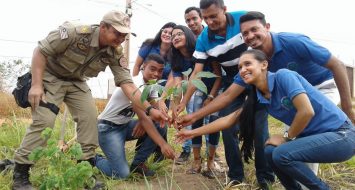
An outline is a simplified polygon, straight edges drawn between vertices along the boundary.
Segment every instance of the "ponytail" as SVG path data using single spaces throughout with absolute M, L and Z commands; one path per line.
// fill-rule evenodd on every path
M 255 134 L 255 118 L 257 101 L 256 94 L 256 87 L 252 84 L 252 88 L 248 93 L 247 99 L 243 106 L 243 109 L 240 116 L 240 131 L 239 140 L 244 142 L 243 143 L 241 148 L 241 152 L 243 156 L 246 163 L 249 163 L 248 159 L 252 159 L 252 154 L 254 151 L 254 144 L 253 142 Z

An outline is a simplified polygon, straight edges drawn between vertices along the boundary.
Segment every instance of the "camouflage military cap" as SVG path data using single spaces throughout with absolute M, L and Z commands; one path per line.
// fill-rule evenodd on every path
M 130 24 L 130 19 L 128 15 L 122 12 L 117 10 L 114 10 L 107 13 L 106 13 L 102 19 L 102 21 L 109 24 L 113 27 L 119 32 L 124 33 L 130 33 L 129 22 Z

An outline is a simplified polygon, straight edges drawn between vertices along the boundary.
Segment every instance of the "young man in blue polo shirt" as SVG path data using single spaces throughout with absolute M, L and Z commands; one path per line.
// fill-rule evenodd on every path
M 319 45 L 306 36 L 301 34 L 289 33 L 284 32 L 278 33 L 274 33 L 270 32 L 270 24 L 266 22 L 264 14 L 260 12 L 252 11 L 241 17 L 240 22 L 242 35 L 246 43 L 252 48 L 262 50 L 269 58 L 269 71 L 274 72 L 280 69 L 286 68 L 297 72 L 302 75 L 305 79 L 315 87 L 334 103 L 338 104 L 340 99 L 343 110 L 354 123 L 355 116 L 352 108 L 350 96 L 350 89 L 345 69 L 341 61 L 332 55 L 329 50 Z M 309 166 L 315 174 L 317 174 L 319 163 L 310 163 Z M 242 85 L 243 83 L 240 77 L 236 77 L 236 82 Z M 288 130 L 289 126 L 286 126 L 286 131 Z
M 190 79 L 194 78 L 198 72 L 202 71 L 207 60 L 219 63 L 227 75 L 223 78 L 223 85 L 226 90 L 233 82 L 233 78 L 238 72 L 237 63 L 241 53 L 247 50 L 247 46 L 244 42 L 240 33 L 239 20 L 240 16 L 246 13 L 245 11 L 226 13 L 226 7 L 223 0 L 201 0 L 200 5 L 202 16 L 207 25 L 208 25 L 199 36 L 197 40 L 196 47 L 193 57 L 197 60 Z M 255 138 L 255 163 L 257 179 L 259 183 L 262 187 L 267 187 L 266 183 L 274 182 L 274 176 L 271 169 L 267 164 L 264 155 L 264 143 L 269 136 L 267 122 L 267 114 L 265 109 L 260 109 L 257 114 L 256 121 L 257 130 L 260 131 Z M 244 177 L 243 165 L 238 145 L 239 143 L 237 135 L 239 130 L 237 125 L 222 131 L 223 139 L 227 164 L 229 168 L 228 175 L 232 184 L 236 184 L 242 182 Z M 221 110 L 220 116 L 224 116 L 234 111 L 244 103 L 245 95 L 233 99 L 231 104 L 227 106 L 221 107 L 205 114 L 197 115 L 194 113 L 188 115 L 195 115 L 189 118 L 190 120 L 186 126 L 211 113 Z M 178 106 L 177 113 L 181 112 L 187 104 L 195 89 L 192 84 L 189 87 L 180 105 Z M 244 88 L 239 91 L 242 92 Z
M 341 107 L 354 124 L 355 118 L 355 113 L 352 108 L 349 81 L 347 77 L 345 68 L 343 63 L 329 52 L 329 50 L 321 46 L 305 35 L 292 33 L 270 33 L 270 24 L 266 22 L 264 13 L 252 11 L 241 17 L 240 21 L 241 31 L 246 44 L 247 44 L 254 49 L 262 50 L 269 58 L 269 71 L 274 72 L 282 68 L 286 68 L 297 72 L 303 76 L 306 80 L 321 91 L 335 103 L 339 103 L 339 97 L 337 94 L 339 91 L 340 97 Z

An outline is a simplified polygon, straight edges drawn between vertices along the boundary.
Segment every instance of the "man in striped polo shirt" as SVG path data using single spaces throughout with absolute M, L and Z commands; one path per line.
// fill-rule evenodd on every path
M 225 90 L 233 83 L 233 78 L 238 72 L 237 64 L 241 53 L 247 50 L 247 46 L 244 42 L 240 33 L 239 18 L 247 12 L 241 11 L 227 13 L 223 0 L 200 0 L 200 7 L 202 11 L 202 16 L 207 25 L 208 25 L 198 37 L 195 51 L 193 56 L 196 60 L 195 67 L 190 79 L 194 79 L 197 73 L 203 70 L 204 64 L 208 61 L 218 62 L 225 72 L 225 76 L 223 76 L 223 86 Z M 264 155 L 264 143 L 269 136 L 267 121 L 267 114 L 264 108 L 260 108 L 256 116 L 256 129 L 258 132 L 255 138 L 255 160 L 256 174 L 259 185 L 263 188 L 267 188 L 267 183 L 274 182 L 274 176 L 272 170 L 267 164 Z M 240 151 L 238 145 L 239 143 L 237 134 L 240 126 L 236 125 L 228 129 L 222 131 L 226 159 L 229 169 L 228 176 L 232 185 L 234 185 L 242 182 L 244 178 L 243 164 L 241 158 Z M 186 126 L 205 116 L 221 109 L 220 116 L 225 116 L 239 108 L 244 103 L 245 97 L 244 93 L 235 99 L 231 104 L 226 107 L 216 107 L 208 106 L 208 109 L 203 108 L 198 111 L 181 118 L 178 122 L 184 126 Z M 190 85 L 181 103 L 177 108 L 177 113 L 181 112 L 195 90 L 194 85 Z M 245 89 L 240 88 L 240 93 Z

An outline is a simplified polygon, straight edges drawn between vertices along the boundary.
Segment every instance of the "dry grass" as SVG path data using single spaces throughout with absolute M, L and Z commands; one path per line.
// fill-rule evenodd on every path
M 19 107 L 16 103 L 12 94 L 1 92 L 0 93 L 0 119 L 4 120 L 5 118 L 9 118 L 15 115 L 16 115 L 17 118 L 31 118 L 31 114 L 29 108 L 24 109 Z M 106 103 L 107 105 L 107 100 L 103 99 L 95 99 L 95 102 L 98 112 L 101 113 L 105 107 Z M 63 113 L 64 109 L 64 105 L 63 103 L 60 107 L 60 112 Z
M 174 165 L 173 161 L 166 160 L 161 163 L 157 164 L 152 163 L 152 159 L 150 157 L 148 166 L 157 172 L 157 177 L 146 179 L 133 175 L 127 180 L 112 180 L 104 177 L 104 179 L 109 189 L 184 189 L 192 190 L 209 189 L 222 189 L 222 185 L 226 179 L 225 173 L 222 173 L 215 179 L 205 179 L 201 174 L 189 175 L 185 174 L 186 170 L 190 167 L 190 163 L 180 166 Z M 27 125 L 31 122 L 30 117 L 30 111 L 27 109 L 21 109 L 15 103 L 11 94 L 0 93 L 0 159 L 8 158 L 12 158 L 15 149 L 19 146 Z M 331 186 L 331 189 L 355 189 L 355 156 L 347 162 L 332 164 L 321 164 L 319 177 Z M 257 184 L 255 174 L 254 163 L 244 164 L 246 180 L 244 184 L 233 189 L 249 190 L 257 189 Z M 283 129 L 280 122 L 270 117 L 269 121 L 270 134 L 281 133 Z M 10 189 L 11 181 L 11 171 L 8 175 L 0 173 L 0 189 Z M 126 149 L 127 157 L 129 161 L 133 159 L 135 141 L 127 143 Z M 174 130 L 169 130 L 169 142 L 177 152 L 181 152 L 181 145 L 177 144 L 173 141 Z M 41 163 L 35 166 L 31 178 L 34 183 L 36 180 L 36 176 L 41 172 L 41 168 L 46 166 Z M 97 109 L 100 114 L 107 102 L 106 100 L 96 100 Z M 60 121 L 62 118 L 62 112 L 58 117 L 55 130 L 56 135 L 58 135 Z M 73 129 L 69 127 L 66 135 L 66 139 L 72 137 L 73 133 Z M 223 145 L 220 143 L 219 153 L 223 161 L 224 154 Z M 279 182 L 273 184 L 272 189 L 283 189 Z M 225 161 L 221 165 L 226 167 Z M 64 107 L 65 106 L 61 106 L 61 113 Z M 73 126 L 71 120 L 69 126 Z M 98 152 L 102 151 L 98 149 Z
M 14 115 L 15 115 L 20 118 L 30 118 L 30 110 L 28 109 L 22 109 L 19 107 L 17 105 L 12 94 L 11 94 L 0 92 L 0 118 L 8 118 L 13 116 Z

